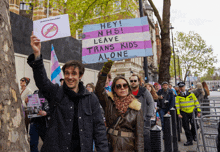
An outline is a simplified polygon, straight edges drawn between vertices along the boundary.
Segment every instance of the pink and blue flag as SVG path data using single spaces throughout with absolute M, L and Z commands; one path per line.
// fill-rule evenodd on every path
M 58 59 L 55 53 L 55 51 L 52 43 L 51 54 L 51 80 L 54 84 L 56 83 L 60 85 L 60 79 L 62 78 L 61 69 L 59 64 Z
M 89 25 L 85 25 L 83 29 L 82 54 L 82 62 L 86 64 L 96 63 L 101 62 L 106 62 L 108 58 L 115 61 L 120 60 L 139 57 L 151 56 L 153 55 L 152 50 L 151 33 L 149 27 L 148 19 L 145 15 L 145 17 L 129 19 L 119 20 L 111 22 L 98 24 Z

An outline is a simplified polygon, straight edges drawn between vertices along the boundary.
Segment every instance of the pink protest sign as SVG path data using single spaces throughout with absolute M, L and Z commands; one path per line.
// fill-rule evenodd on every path
M 28 102 L 27 107 L 40 107 L 41 105 L 40 100 L 38 96 L 38 94 L 31 94 L 33 95 L 28 95 Z
M 148 22 L 147 17 L 141 17 L 143 18 L 138 18 L 121 20 L 105 23 L 84 26 L 83 31 L 82 53 L 82 57 L 83 63 L 89 63 L 106 62 L 108 58 L 112 60 L 119 60 L 138 57 L 153 56 L 152 52 L 151 37 L 149 30 L 149 26 Z

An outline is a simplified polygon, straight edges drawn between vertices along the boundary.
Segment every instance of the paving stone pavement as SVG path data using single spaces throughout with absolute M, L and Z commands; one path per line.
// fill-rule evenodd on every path
M 179 152 L 198 152 L 196 150 L 197 144 L 198 143 L 194 141 L 192 146 L 184 146 L 184 143 L 187 141 L 186 138 L 185 134 L 183 129 L 182 128 L 182 133 L 180 134 L 181 138 L 181 140 L 182 141 L 178 142 L 178 148 Z M 162 140 L 162 151 L 164 151 L 164 140 Z M 161 126 L 161 122 L 159 121 L 157 122 L 159 126 Z
M 183 129 L 182 128 L 182 133 L 180 134 L 181 136 L 181 140 L 182 141 L 178 142 L 178 148 L 180 152 L 196 152 L 197 142 L 193 141 L 193 145 L 191 146 L 184 146 L 184 144 L 187 140 Z
M 182 141 L 178 142 L 178 148 L 179 152 L 197 152 L 197 142 L 194 141 L 192 146 L 184 146 L 184 144 L 186 141 L 186 137 L 184 131 L 184 129 L 182 129 L 182 133 L 180 134 L 181 136 L 181 140 Z M 39 143 L 38 148 L 40 152 L 41 147 L 43 144 L 42 140 L 39 138 Z M 162 142 L 162 151 L 164 151 L 164 142 L 161 138 Z M 158 125 L 161 126 L 160 120 L 159 122 L 158 120 Z
M 180 152 L 196 152 L 196 148 L 197 144 L 196 141 L 195 143 L 194 141 L 192 146 L 186 146 L 182 145 L 186 142 L 186 137 L 185 136 L 184 129 L 182 134 L 181 132 L 181 140 L 182 141 L 178 142 L 178 148 Z M 38 146 L 39 152 L 43 143 L 41 139 L 39 137 L 39 144 Z M 164 151 L 164 145 L 163 143 L 162 148 Z

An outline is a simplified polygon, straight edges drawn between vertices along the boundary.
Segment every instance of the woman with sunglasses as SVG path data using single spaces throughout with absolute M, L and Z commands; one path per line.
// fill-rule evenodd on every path
M 93 94 L 95 90 L 95 86 L 91 83 L 88 83 L 86 86 L 86 88 L 89 92 L 93 92 Z
M 30 88 L 26 86 L 30 83 L 30 79 L 26 77 L 24 77 L 20 79 L 21 93 L 20 92 L 22 103 L 22 107 L 25 109 L 27 107 L 28 97 L 26 97 L 30 94 L 32 94 L 32 92 Z M 29 118 L 28 120 L 27 113 L 25 113 L 25 123 L 27 132 L 28 132 Z
M 116 77 L 113 81 L 111 88 L 112 92 L 106 93 L 105 88 L 105 83 L 109 72 L 113 63 L 110 59 L 109 61 L 105 63 L 101 72 L 98 78 L 98 81 L 96 87 L 96 94 L 99 99 L 102 106 L 105 111 L 106 124 L 107 128 L 107 136 L 109 141 L 109 145 L 110 152 L 115 152 L 119 151 L 128 152 L 144 152 L 144 139 L 143 135 L 144 121 L 142 112 L 141 107 L 141 103 L 132 95 L 130 86 L 127 80 L 123 77 Z

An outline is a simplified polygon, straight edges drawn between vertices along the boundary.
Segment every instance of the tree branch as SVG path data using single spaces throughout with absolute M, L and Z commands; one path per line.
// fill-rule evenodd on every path
M 186 65 L 188 66 L 186 70 L 186 73 L 184 79 L 184 83 L 185 83 L 187 75 L 187 73 L 189 70 L 191 66 L 190 64 Z
M 85 11 L 83 15 L 83 19 L 84 18 L 87 12 L 93 4 L 94 4 L 99 0 L 94 0 L 88 7 Z
M 161 18 L 157 9 L 154 4 L 152 0 L 148 0 L 150 4 L 153 9 L 155 15 L 158 21 L 159 25 L 162 31 L 162 23 Z

